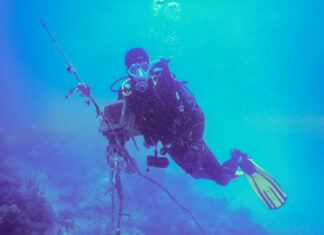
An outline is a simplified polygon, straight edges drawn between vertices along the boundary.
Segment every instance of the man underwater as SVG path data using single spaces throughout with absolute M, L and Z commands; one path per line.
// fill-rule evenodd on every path
M 169 71 L 168 62 L 170 61 L 162 58 L 155 62 L 151 62 L 146 52 L 141 48 L 133 48 L 126 53 L 125 58 L 125 64 L 128 76 L 127 79 L 118 90 L 118 100 L 126 102 L 126 109 L 130 111 L 134 117 L 137 131 L 144 137 L 144 147 L 149 148 L 155 146 L 155 156 L 148 156 L 148 165 L 155 166 L 154 161 L 166 159 L 157 157 L 157 146 L 160 141 L 163 146 L 159 152 L 163 155 L 168 154 L 177 164 L 195 179 L 206 179 L 211 180 L 222 186 L 226 185 L 241 174 L 245 175 L 254 191 L 263 202 L 271 209 L 275 209 L 281 207 L 287 199 L 286 195 L 274 179 L 245 154 L 239 150 L 235 149 L 231 150 L 231 158 L 222 164 L 220 164 L 203 140 L 204 126 L 205 117 L 192 94 L 185 85 L 186 82 L 180 82 L 175 79 L 175 75 Z M 237 170 L 239 166 L 244 173 L 238 174 Z M 169 164 L 162 163 L 159 167 L 165 167 Z
M 173 160 L 190 175 L 196 179 L 207 179 L 215 181 L 218 185 L 226 185 L 235 177 L 235 173 L 239 165 L 239 155 L 233 156 L 221 165 L 214 156 L 203 140 L 204 124 L 204 115 L 190 91 L 186 88 L 184 84 L 175 80 L 175 76 L 169 71 L 168 64 L 169 61 L 164 59 L 151 63 L 147 54 L 142 48 L 135 48 L 128 51 L 125 56 L 125 63 L 128 75 L 130 79 L 124 84 L 119 93 L 119 99 L 126 99 L 128 107 L 135 115 L 136 122 L 141 133 L 144 137 L 146 147 L 156 146 L 160 140 L 163 146 L 162 153 L 168 153 Z
M 87 104 L 93 103 L 96 107 L 97 117 L 102 117 L 99 130 L 111 141 L 124 144 L 127 139 L 139 134 L 144 136 L 144 146 L 148 148 L 155 145 L 155 156 L 148 156 L 148 165 L 163 167 L 167 167 L 168 163 L 164 158 L 157 158 L 157 146 L 160 141 L 163 146 L 160 152 L 164 156 L 167 152 L 175 162 L 189 174 L 196 179 L 205 179 L 212 180 L 218 184 L 225 186 L 233 179 L 242 174 L 244 174 L 255 193 L 270 209 L 277 209 L 285 203 L 287 196 L 275 180 L 244 153 L 235 149 L 231 150 L 231 158 L 221 165 L 209 149 L 203 140 L 204 124 L 204 116 L 193 95 L 185 86 L 185 82 L 179 82 L 175 80 L 175 75 L 170 72 L 168 66 L 169 60 L 161 59 L 155 62 L 151 62 L 146 52 L 141 48 L 134 48 L 128 51 L 125 56 L 125 65 L 128 73 L 127 79 L 118 91 L 113 90 L 113 86 L 123 78 L 119 79 L 111 85 L 111 90 L 118 93 L 118 98 L 124 105 L 117 115 L 120 123 L 125 119 L 126 110 L 130 110 L 127 116 L 133 116 L 135 120 L 131 121 L 133 125 L 130 135 L 126 134 L 125 138 L 121 138 L 109 120 L 114 114 L 107 109 L 108 105 L 104 106 L 104 112 L 101 112 L 99 107 L 91 95 L 90 86 L 83 83 L 60 48 L 42 20 L 40 21 L 69 65 L 68 72 L 74 74 L 80 83 L 67 94 L 66 99 L 76 90 L 81 95 L 89 98 Z M 115 127 L 123 129 L 123 124 L 119 123 Z M 242 170 L 241 174 L 236 171 L 239 166 Z M 164 161 L 157 162 L 161 159 Z

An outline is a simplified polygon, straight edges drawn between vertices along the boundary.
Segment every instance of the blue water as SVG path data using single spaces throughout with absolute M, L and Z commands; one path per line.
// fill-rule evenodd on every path
M 146 174 L 162 183 L 183 204 L 192 211 L 208 234 L 324 234 L 322 210 L 324 209 L 323 196 L 324 106 L 324 2 L 319 0 L 301 1 L 256 1 L 216 0 L 168 1 L 158 4 L 151 0 L 45 1 L 36 0 L 26 1 L 1 0 L 0 5 L 0 147 L 3 169 L 10 169 L 9 177 L 19 177 L 23 179 L 30 174 L 35 175 L 46 198 L 58 219 L 64 210 L 75 228 L 67 230 L 63 227 L 60 234 L 104 234 L 110 222 L 110 197 L 103 194 L 107 191 L 110 170 L 105 159 L 106 139 L 97 131 L 98 125 L 94 107 L 84 104 L 85 99 L 75 95 L 64 99 L 69 90 L 77 84 L 76 78 L 65 71 L 67 64 L 40 23 L 43 19 L 81 78 L 91 86 L 92 94 L 100 106 L 116 99 L 116 95 L 110 92 L 109 85 L 118 78 L 126 75 L 123 59 L 126 52 L 132 47 L 143 47 L 153 60 L 162 57 L 170 59 L 170 68 L 177 76 L 178 80 L 189 81 L 188 85 L 206 116 L 205 141 L 221 162 L 229 158 L 229 149 L 238 148 L 245 152 L 277 179 L 288 195 L 287 203 L 279 210 L 269 210 L 255 195 L 243 177 L 223 188 L 207 180 L 194 180 L 174 163 L 167 170 L 153 169 Z M 187 214 L 181 210 L 159 189 L 138 176 L 123 174 L 125 210 L 132 217 L 122 217 L 122 234 L 200 234 L 198 229 Z M 139 153 L 130 143 L 126 146 L 136 159 L 141 170 L 145 172 L 145 156 L 153 152 L 142 147 L 142 139 L 138 137 Z

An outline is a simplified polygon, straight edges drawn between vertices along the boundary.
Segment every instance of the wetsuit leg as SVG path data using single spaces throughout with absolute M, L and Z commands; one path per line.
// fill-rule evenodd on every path
M 204 142 L 192 146 L 174 145 L 168 150 L 169 154 L 174 161 L 189 174 L 196 179 L 207 179 L 212 180 L 219 184 L 224 186 L 228 184 L 233 177 L 238 165 L 231 162 L 231 159 L 225 162 L 221 165 L 207 146 Z

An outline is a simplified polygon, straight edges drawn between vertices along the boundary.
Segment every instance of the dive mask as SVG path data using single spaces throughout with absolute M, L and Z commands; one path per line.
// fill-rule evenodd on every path
M 148 88 L 148 79 L 150 76 L 150 64 L 146 62 L 138 62 L 140 63 L 135 63 L 131 65 L 128 69 L 128 73 L 132 78 L 134 82 L 135 80 L 135 90 L 141 92 L 145 92 Z
M 145 75 L 145 74 L 149 72 L 150 68 L 150 64 L 146 62 L 142 62 L 138 63 L 135 63 L 131 65 L 128 69 L 128 72 L 131 76 L 136 77 L 141 77 Z

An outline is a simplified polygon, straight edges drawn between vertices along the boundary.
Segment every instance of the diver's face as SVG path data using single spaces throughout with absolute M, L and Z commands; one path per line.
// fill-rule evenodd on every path
M 147 62 L 136 62 L 129 67 L 128 71 L 127 71 L 130 76 L 136 79 L 140 79 L 140 80 L 144 79 L 145 80 L 149 77 L 150 73 L 150 64 Z
M 150 64 L 147 62 L 140 61 L 133 64 L 129 67 L 128 71 L 127 71 L 132 80 L 135 82 L 135 90 L 142 93 L 146 91 L 149 87 L 150 68 Z

